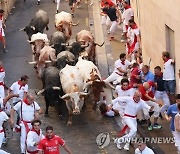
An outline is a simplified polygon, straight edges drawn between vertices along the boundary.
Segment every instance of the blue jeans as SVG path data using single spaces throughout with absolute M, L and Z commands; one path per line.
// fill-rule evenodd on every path
M 165 80 L 164 83 L 164 87 L 166 92 L 170 94 L 175 94 L 176 84 L 175 80 Z

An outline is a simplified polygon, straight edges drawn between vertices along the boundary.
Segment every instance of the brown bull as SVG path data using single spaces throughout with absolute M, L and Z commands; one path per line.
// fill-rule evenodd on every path
M 86 30 L 82 30 L 78 33 L 77 33 L 76 37 L 76 41 L 82 44 L 82 45 L 87 44 L 89 44 L 89 46 L 85 48 L 85 52 L 87 52 L 87 60 L 89 60 L 93 62 L 95 65 L 96 63 L 96 53 L 95 48 L 97 44 L 98 46 L 102 47 L 104 43 L 104 41 L 101 45 L 97 43 L 94 41 L 94 38 L 91 32 Z

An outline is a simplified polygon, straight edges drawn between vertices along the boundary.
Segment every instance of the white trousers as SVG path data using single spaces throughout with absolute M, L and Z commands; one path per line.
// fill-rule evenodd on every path
M 107 16 L 102 16 L 101 19 L 101 24 L 104 25 L 110 26 L 111 24 L 110 18 Z
M 166 92 L 164 91 L 156 91 L 155 93 L 155 97 L 157 100 L 162 99 L 162 100 L 164 103 L 165 104 L 161 107 L 160 112 L 163 113 L 167 110 L 170 105 L 170 101 L 168 96 Z
M 120 83 L 123 77 L 124 76 L 121 76 L 113 72 L 109 77 L 104 80 L 106 82 L 113 82 L 113 84 L 115 84 Z
M 154 114 L 153 115 L 155 118 L 159 117 L 160 112 L 160 108 L 158 104 L 154 102 L 150 101 L 146 101 L 147 105 L 149 105 L 151 108 L 153 105 L 154 109 L 153 107 Z M 143 109 L 144 115 L 145 115 L 145 119 L 149 119 L 150 117 L 149 115 L 149 111 L 147 109 Z
M 116 21 L 111 21 L 110 34 L 112 37 L 114 35 L 117 28 L 118 22 Z
M 5 93 L 4 86 L 0 85 L 0 98 L 4 98 L 5 97 Z
M 21 134 L 20 139 L 21 153 L 25 153 L 26 149 L 26 140 L 27 134 L 25 126 L 23 122 L 20 123 L 21 129 Z M 28 124 L 29 129 L 33 128 L 32 127 L 31 123 L 28 123 Z
M 4 137 L 4 132 L 1 132 L 0 135 L 0 148 L 1 148 Z
M 128 26 L 123 23 L 123 33 L 126 33 L 127 32 L 127 28 L 126 27 Z
M 60 2 L 60 0 L 56 0 L 57 5 L 56 9 L 57 8 L 56 10 L 59 10 Z
M 130 143 L 131 139 L 136 136 L 137 128 L 137 122 L 136 118 L 124 117 L 123 120 L 125 125 L 127 125 L 130 130 L 129 133 L 123 136 L 118 139 L 118 143 L 122 143 L 122 142 L 126 143 Z

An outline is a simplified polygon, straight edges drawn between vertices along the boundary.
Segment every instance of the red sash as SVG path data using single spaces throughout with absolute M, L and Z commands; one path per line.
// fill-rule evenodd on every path
M 2 129 L 1 131 L 0 129 L 0 133 L 4 132 L 4 129 Z

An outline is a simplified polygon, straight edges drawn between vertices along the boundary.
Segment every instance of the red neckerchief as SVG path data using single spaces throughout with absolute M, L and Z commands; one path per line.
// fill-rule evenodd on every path
M 40 131 L 41 130 L 37 131 L 33 128 L 32 127 L 31 131 L 36 132 L 38 136 L 40 135 Z
M 133 99 L 136 104 L 137 103 L 140 101 L 135 100 L 134 96 Z
M 130 87 L 129 85 L 127 89 L 122 88 L 124 87 L 122 85 L 121 88 L 124 92 L 125 91 L 130 89 Z
M 46 139 L 50 140 L 54 138 L 55 135 L 53 133 L 52 138 L 49 138 L 46 134 Z
M 165 63 L 171 58 L 167 58 L 164 60 L 164 64 Z
M 2 67 L 0 67 L 0 72 L 4 72 L 4 68 Z
M 121 64 L 124 65 L 125 65 L 125 61 L 121 61 Z
M 26 100 L 28 99 L 24 99 L 23 102 L 28 105 L 32 105 Z
M 127 9 L 132 8 L 130 7 L 132 6 L 128 5 L 124 8 Z
M 131 25 L 132 30 L 133 29 L 137 29 L 139 27 L 135 24 L 133 25 Z
M 24 86 L 26 85 L 23 85 L 21 81 L 18 81 L 18 83 L 20 86 L 19 90 Z
M 4 109 L 0 109 L 0 112 L 4 111 L 2 110 Z

